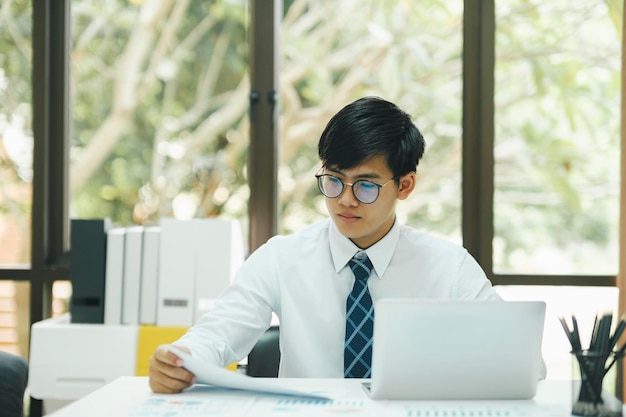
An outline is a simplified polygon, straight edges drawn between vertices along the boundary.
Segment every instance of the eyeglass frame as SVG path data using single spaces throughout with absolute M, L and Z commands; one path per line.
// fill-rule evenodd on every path
M 377 201 L 380 195 L 380 190 L 386 185 L 391 182 L 399 179 L 401 177 L 397 176 L 392 178 L 383 184 L 380 184 L 370 180 L 363 179 L 355 181 L 352 183 L 345 182 L 340 178 L 334 175 L 325 173 L 316 173 L 315 176 L 317 178 L 318 188 L 323 195 L 328 198 L 336 198 L 340 197 L 343 193 L 347 185 L 351 187 L 353 195 L 357 201 L 363 204 L 371 204 Z M 360 199 L 356 194 L 354 190 L 354 186 L 360 183 L 366 183 L 375 185 L 377 188 L 377 192 L 376 196 L 374 200 L 370 202 L 365 202 Z M 327 195 L 324 191 L 321 183 L 323 177 L 328 177 L 333 178 L 337 180 L 341 183 L 341 188 L 339 193 L 335 196 L 331 196 Z

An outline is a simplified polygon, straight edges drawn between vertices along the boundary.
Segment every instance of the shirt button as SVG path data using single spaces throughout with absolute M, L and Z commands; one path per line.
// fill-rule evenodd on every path
M 360 251 L 355 254 L 355 258 L 359 259 L 363 259 L 367 257 L 367 255 L 365 251 Z

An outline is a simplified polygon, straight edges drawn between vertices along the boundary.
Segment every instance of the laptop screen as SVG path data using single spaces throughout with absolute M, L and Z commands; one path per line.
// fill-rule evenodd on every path
M 525 399 L 534 397 L 542 366 L 541 347 L 545 315 L 545 303 L 533 301 L 525 302 L 398 299 L 385 299 L 375 304 L 375 315 L 371 387 L 370 394 L 371 398 L 400 399 Z

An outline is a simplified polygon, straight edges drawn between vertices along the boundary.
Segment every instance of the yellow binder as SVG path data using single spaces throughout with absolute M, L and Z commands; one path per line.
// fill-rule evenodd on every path
M 175 327 L 146 325 L 141 325 L 139 329 L 137 350 L 136 373 L 137 376 L 147 376 L 149 368 L 149 359 L 152 355 L 157 347 L 162 344 L 170 344 L 182 337 L 188 329 L 188 327 Z M 234 363 L 227 366 L 227 370 L 237 371 L 237 364 Z

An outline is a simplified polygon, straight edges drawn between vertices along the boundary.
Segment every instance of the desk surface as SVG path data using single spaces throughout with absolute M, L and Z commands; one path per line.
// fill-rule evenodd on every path
M 521 401 L 376 401 L 369 399 L 360 386 L 361 380 L 333 379 L 272 379 L 276 383 L 300 390 L 319 392 L 329 396 L 333 401 L 326 401 L 285 396 L 265 395 L 249 392 L 220 389 L 208 386 L 195 386 L 181 394 L 164 395 L 151 393 L 147 377 L 122 377 L 49 416 L 55 417 L 114 416 L 140 417 L 215 416 L 246 417 L 262 417 L 281 416 L 314 417 L 348 415 L 352 416 L 393 417 L 443 416 L 447 415 L 466 416 L 525 416 L 542 417 L 571 415 L 571 381 L 543 381 L 539 383 L 537 394 L 533 400 Z

